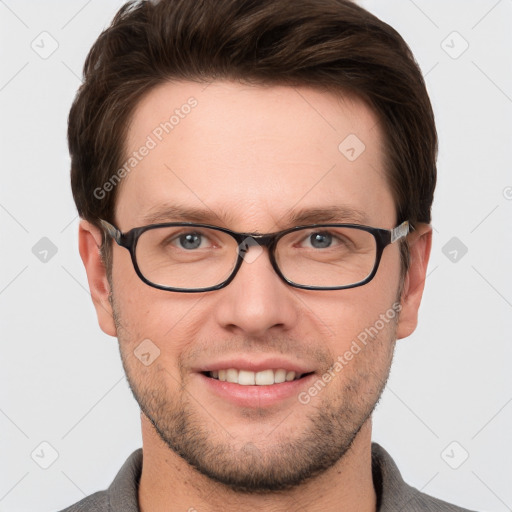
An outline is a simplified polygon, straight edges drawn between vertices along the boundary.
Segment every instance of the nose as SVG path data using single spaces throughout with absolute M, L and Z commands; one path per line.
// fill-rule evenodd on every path
M 298 306 L 290 287 L 280 279 L 274 270 L 269 259 L 268 249 L 257 246 L 251 246 L 245 254 L 243 262 L 233 281 L 224 288 L 216 292 L 219 296 L 215 311 L 217 322 L 225 329 L 237 334 L 254 337 L 260 337 L 267 334 L 269 330 L 288 330 L 295 326 L 299 317 Z

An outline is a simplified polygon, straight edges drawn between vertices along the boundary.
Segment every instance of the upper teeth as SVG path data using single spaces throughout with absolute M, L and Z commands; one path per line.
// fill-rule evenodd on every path
M 219 380 L 233 383 L 237 383 L 241 385 L 270 385 L 276 383 L 281 383 L 287 381 L 291 381 L 302 376 L 302 374 L 298 374 L 294 371 L 288 371 L 284 369 L 276 369 L 278 370 L 269 369 L 257 372 L 236 369 L 232 368 L 228 369 L 223 369 L 209 372 L 210 376 Z

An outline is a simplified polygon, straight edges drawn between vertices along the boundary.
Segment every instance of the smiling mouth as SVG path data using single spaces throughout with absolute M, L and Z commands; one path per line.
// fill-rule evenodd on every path
M 246 386 L 265 386 L 298 380 L 312 373 L 298 373 L 284 369 L 268 369 L 256 372 L 245 370 L 240 370 L 233 368 L 202 372 L 203 375 L 221 381 L 233 383 Z

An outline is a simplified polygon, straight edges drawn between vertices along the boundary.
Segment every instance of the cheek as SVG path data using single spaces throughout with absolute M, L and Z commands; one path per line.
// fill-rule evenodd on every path
M 303 301 L 306 305 L 305 314 L 309 316 L 310 320 L 317 329 L 316 335 L 329 345 L 330 352 L 336 357 L 349 349 L 353 341 L 357 339 L 378 322 L 377 327 L 383 331 L 381 318 L 385 317 L 386 328 L 397 318 L 400 306 L 397 299 L 399 284 L 399 265 L 393 271 L 379 272 L 371 282 L 361 287 L 333 292 L 327 292 L 317 295 L 303 296 Z
M 113 301 L 118 329 L 119 346 L 125 363 L 142 378 L 142 374 L 148 376 L 164 369 L 170 379 L 170 374 L 178 379 L 180 357 L 190 349 L 198 338 L 202 315 L 200 305 L 201 297 L 196 294 L 179 294 L 155 289 L 142 282 L 134 272 L 134 281 L 127 271 L 119 266 L 117 276 L 113 274 Z M 147 367 L 143 366 L 146 362 L 151 363 Z M 176 380 L 171 379 L 170 386 Z

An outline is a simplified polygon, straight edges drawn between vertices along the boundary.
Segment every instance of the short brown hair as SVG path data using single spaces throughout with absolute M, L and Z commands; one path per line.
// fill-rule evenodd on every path
M 436 176 L 437 136 L 432 109 L 421 72 L 407 44 L 394 29 L 350 0 L 147 0 L 129 2 L 120 9 L 112 23 L 99 37 L 88 54 L 84 67 L 84 79 L 69 113 L 68 138 L 71 161 L 71 180 L 73 195 L 80 216 L 97 225 L 100 218 L 113 222 L 117 187 L 99 200 L 96 193 L 116 172 L 125 160 L 127 131 L 132 114 L 142 97 L 157 85 L 173 79 L 206 82 L 216 79 L 231 79 L 247 83 L 304 86 L 357 95 L 369 105 L 379 118 L 386 146 L 386 171 L 396 206 L 397 221 L 430 223 Z M 407 267 L 407 249 L 402 247 L 402 263 Z

